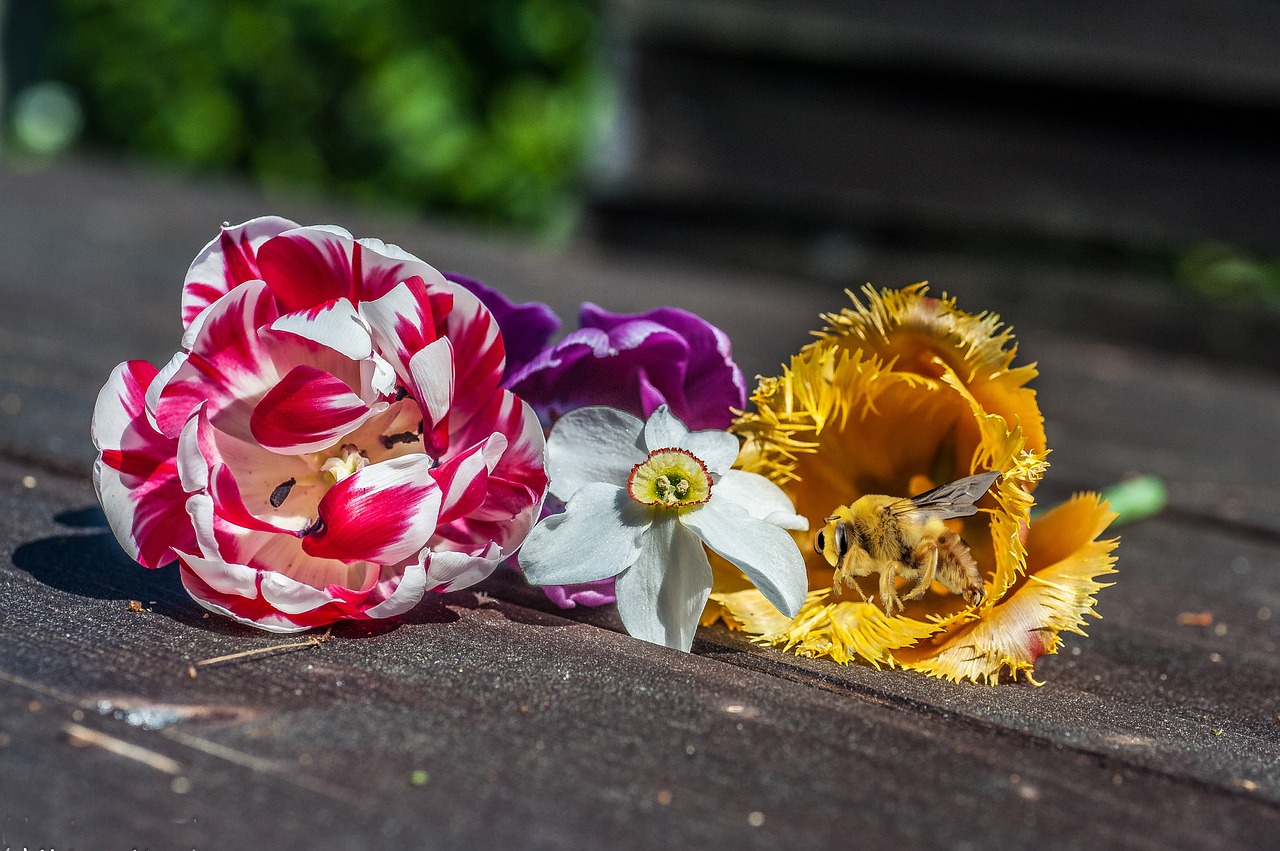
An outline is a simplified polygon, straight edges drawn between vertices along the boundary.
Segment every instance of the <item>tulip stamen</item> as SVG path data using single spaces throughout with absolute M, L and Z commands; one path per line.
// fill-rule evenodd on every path
M 269 497 L 269 503 L 274 508 L 280 508 L 288 496 L 291 490 L 296 483 L 296 478 L 292 477 L 274 488 Z

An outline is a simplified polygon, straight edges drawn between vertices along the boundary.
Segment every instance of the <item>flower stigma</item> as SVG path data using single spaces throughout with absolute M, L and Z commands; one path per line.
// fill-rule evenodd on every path
M 628 492 L 635 501 L 645 505 L 676 508 L 706 503 L 710 499 L 712 483 L 710 475 L 704 462 L 687 450 L 678 448 L 663 448 L 652 451 L 647 459 L 633 467 L 628 480 Z
M 321 473 L 335 485 L 369 464 L 368 454 L 355 445 L 350 443 L 340 446 L 337 455 L 331 457 L 321 465 Z

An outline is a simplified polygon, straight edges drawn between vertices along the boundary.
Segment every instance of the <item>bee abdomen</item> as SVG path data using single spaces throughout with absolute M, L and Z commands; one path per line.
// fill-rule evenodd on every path
M 937 578 L 953 593 L 963 596 L 966 601 L 972 605 L 978 604 L 984 595 L 982 576 L 966 542 L 955 532 L 947 531 L 938 537 L 938 561 Z

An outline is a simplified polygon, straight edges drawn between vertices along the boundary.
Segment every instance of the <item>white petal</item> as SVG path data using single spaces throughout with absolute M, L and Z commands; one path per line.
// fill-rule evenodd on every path
M 409 362 L 409 368 L 417 393 L 417 397 L 422 404 L 427 418 L 427 429 L 441 421 L 449 411 L 454 395 L 454 356 L 452 347 L 448 338 L 442 337 L 428 344 L 412 356 Z
M 717 498 L 729 501 L 741 507 L 754 517 L 784 529 L 799 531 L 806 531 L 809 527 L 809 519 L 794 512 L 794 506 L 783 490 L 764 476 L 739 470 L 729 470 L 714 487 L 714 494 Z
M 333 302 L 318 308 L 285 314 L 274 321 L 270 326 L 272 330 L 290 333 L 313 341 L 332 349 L 353 360 L 363 360 L 369 358 L 373 351 L 372 339 L 367 325 L 348 299 L 340 298 Z
M 426 572 L 423 565 L 420 560 L 407 565 L 394 592 L 380 603 L 366 610 L 363 615 L 372 618 L 385 618 L 397 616 L 409 610 L 420 602 L 425 592 L 427 583 Z
M 263 600 L 277 610 L 286 615 L 305 614 L 332 602 L 334 598 L 330 593 L 303 583 L 283 574 L 272 571 L 261 571 L 260 593 Z
M 643 539 L 654 513 L 632 500 L 625 489 L 596 481 L 579 489 L 569 501 L 564 513 L 546 518 L 532 530 L 521 548 L 520 563 L 529 582 L 536 585 L 559 585 L 594 581 L 614 576 L 633 564 L 640 554 Z
M 807 577 L 803 557 L 790 534 L 779 527 L 753 517 L 743 508 L 719 497 L 713 489 L 711 501 L 704 505 L 682 512 L 679 519 L 714 551 L 741 569 L 758 589 L 772 604 L 789 617 L 795 617 L 806 595 Z
M 395 244 L 385 242 L 376 238 L 367 237 L 354 240 L 365 248 L 390 259 L 427 265 L 419 258 Z M 430 277 L 423 275 L 424 279 L 428 284 L 443 283 L 447 280 L 437 271 L 435 276 Z M 415 274 L 422 275 L 424 270 L 415 270 Z
M 648 452 L 642 445 L 643 422 L 631 415 L 608 407 L 585 407 L 569 412 L 555 424 L 547 443 L 546 462 L 552 494 L 562 501 L 568 501 L 579 488 L 594 482 L 603 482 L 625 488 L 632 468 L 647 458 Z
M 738 439 L 725 431 L 713 430 L 690 432 L 678 418 L 670 412 L 666 404 L 657 408 L 646 423 L 644 429 L 644 438 L 646 453 L 666 448 L 680 448 L 688 450 L 702 461 L 714 477 L 718 478 L 730 469 L 739 451 Z
M 700 617 L 712 587 L 713 575 L 702 543 L 670 513 L 660 511 L 644 540 L 644 546 L 635 564 L 618 575 L 615 587 L 619 614 L 627 630 L 633 637 L 687 652 L 691 646 Z
M 680 419 L 670 412 L 669 407 L 664 404 L 656 408 L 644 425 L 644 438 L 647 452 L 651 452 L 661 449 L 684 446 L 683 441 L 689 433 L 688 429 Z
M 426 581 L 430 590 L 443 593 L 466 588 L 483 580 L 493 573 L 503 556 L 500 546 L 493 542 L 483 555 L 475 556 L 457 552 L 439 551 L 428 554 Z

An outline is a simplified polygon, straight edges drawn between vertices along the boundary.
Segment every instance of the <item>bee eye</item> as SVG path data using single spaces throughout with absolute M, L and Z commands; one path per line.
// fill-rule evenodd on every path
M 819 531 L 815 539 L 815 549 L 818 554 L 823 554 L 825 549 L 825 539 L 823 531 Z
M 841 524 L 836 526 L 835 537 L 835 546 L 837 554 L 842 559 L 849 549 L 848 531 L 845 525 Z

